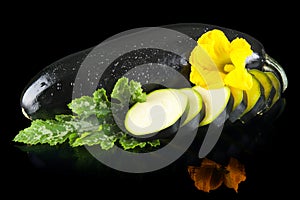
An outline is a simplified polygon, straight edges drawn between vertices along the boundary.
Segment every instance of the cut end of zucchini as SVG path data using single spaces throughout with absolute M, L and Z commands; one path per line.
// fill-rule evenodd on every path
M 262 86 L 258 80 L 253 75 L 253 87 L 248 90 L 244 90 L 244 92 L 247 97 L 247 106 L 246 108 L 240 117 L 240 120 L 244 123 L 245 123 L 257 115 L 261 113 L 265 106 L 265 100 L 264 91 Z
M 271 107 L 278 101 L 281 96 L 281 85 L 279 80 L 276 75 L 272 72 L 264 72 L 270 79 L 272 83 L 274 88 L 275 88 L 275 94 L 272 100 Z
M 184 126 L 189 123 L 196 118 L 199 120 L 199 122 L 203 119 L 205 111 L 204 113 L 204 109 L 203 102 L 201 95 L 195 89 L 191 88 L 183 88 L 179 90 L 184 93 L 188 98 L 189 104 L 187 115 L 185 120 L 182 124 L 181 126 Z M 199 115 L 201 116 L 198 116 Z
M 241 90 L 236 88 L 230 87 L 231 95 L 233 100 L 233 104 L 232 109 L 229 113 L 229 121 L 233 123 L 233 122 L 237 121 L 245 110 L 246 109 L 247 99 L 246 94 Z
M 273 85 L 271 80 L 267 74 L 262 71 L 255 69 L 251 69 L 253 70 L 249 70 L 249 74 L 250 73 L 257 78 L 257 79 L 260 83 L 263 88 L 264 92 L 265 102 L 265 108 L 266 110 L 269 109 L 272 103 L 272 101 L 275 95 L 276 91 Z
M 228 87 L 224 87 L 215 89 L 206 89 L 200 86 L 194 86 L 193 88 L 197 91 L 199 92 L 202 97 L 205 107 L 205 114 L 204 118 L 200 122 L 199 126 L 204 126 L 211 123 L 212 122 L 225 110 L 229 101 L 231 95 L 230 90 Z
M 130 108 L 125 117 L 125 127 L 130 134 L 136 137 L 144 137 L 148 135 L 151 136 L 175 124 L 179 120 L 184 120 L 183 117 L 188 108 L 188 99 L 186 95 L 178 90 L 172 89 L 160 89 L 152 92 L 148 94 L 146 102 L 141 103 L 137 103 Z

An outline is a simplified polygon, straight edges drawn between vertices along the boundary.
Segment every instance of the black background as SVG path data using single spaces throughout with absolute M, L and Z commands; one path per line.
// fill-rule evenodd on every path
M 188 197 L 192 195 L 200 199 L 218 199 L 222 196 L 226 199 L 245 199 L 249 197 L 267 197 L 279 194 L 290 195 L 292 184 L 285 179 L 294 176 L 293 160 L 289 158 L 290 153 L 296 151 L 293 145 L 297 126 L 292 123 L 290 115 L 292 108 L 291 87 L 293 87 L 292 75 L 296 67 L 293 61 L 296 57 L 293 49 L 297 47 L 297 34 L 293 27 L 296 20 L 296 14 L 292 11 L 293 6 L 276 5 L 272 8 L 262 6 L 258 3 L 230 6 L 205 5 L 198 2 L 197 4 L 185 2 L 162 5 L 158 3 L 143 1 L 131 5 L 114 2 L 103 4 L 85 4 L 81 3 L 74 6 L 75 3 L 51 5 L 43 2 L 38 5 L 19 4 L 4 6 L 2 16 L 2 47 L 3 51 L 1 74 L 1 101 L 2 107 L 0 136 L 1 140 L 1 191 L 12 197 L 19 195 L 29 197 L 57 197 L 63 194 L 70 197 L 81 195 L 82 197 L 93 196 L 101 198 L 108 194 L 112 197 L 128 197 L 139 198 L 139 189 L 143 192 L 142 196 L 156 198 L 180 193 Z M 256 172 L 241 187 L 240 193 L 236 194 L 232 191 L 225 188 L 206 194 L 195 189 L 191 180 L 187 178 L 185 172 L 167 169 L 157 173 L 142 175 L 122 175 L 112 170 L 108 170 L 111 174 L 102 179 L 91 176 L 80 176 L 75 172 L 66 173 L 53 168 L 40 169 L 34 164 L 27 154 L 16 148 L 11 140 L 20 131 L 31 123 L 22 115 L 19 105 L 20 96 L 23 89 L 30 79 L 40 70 L 55 61 L 65 56 L 98 44 L 109 37 L 126 30 L 140 27 L 159 26 L 175 23 L 204 23 L 217 25 L 245 32 L 259 40 L 264 45 L 266 52 L 278 61 L 285 69 L 289 79 L 289 87 L 284 95 L 287 100 L 287 105 L 283 114 L 274 124 L 274 131 L 271 144 L 268 149 L 264 150 L 252 169 Z

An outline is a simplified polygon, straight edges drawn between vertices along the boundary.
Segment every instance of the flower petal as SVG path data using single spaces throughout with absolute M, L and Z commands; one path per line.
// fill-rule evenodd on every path
M 225 75 L 224 73 L 217 71 L 212 71 L 204 69 L 202 69 L 200 73 L 198 72 L 194 66 L 192 66 L 191 69 L 190 77 L 190 81 L 196 85 L 198 85 L 208 89 L 217 88 L 223 87 L 224 86 L 224 82 L 223 82 Z
M 234 66 L 244 68 L 246 64 L 246 60 L 248 56 L 249 56 L 254 52 L 251 50 L 251 46 L 247 42 L 245 39 L 241 38 L 235 38 L 231 43 L 231 50 L 230 54 L 231 62 L 232 62 Z
M 229 72 L 235 69 L 235 66 L 231 64 L 226 64 L 224 67 L 224 71 L 227 72 Z
M 189 60 L 189 62 L 196 68 L 194 69 L 199 71 L 203 69 L 213 71 L 217 71 L 218 69 L 216 65 L 210 56 L 205 49 L 201 46 L 197 45 L 192 51 Z
M 244 68 L 236 68 L 230 72 L 225 76 L 224 81 L 225 85 L 231 86 L 239 89 L 246 90 L 250 89 L 251 88 L 253 83 L 252 80 L 252 75 L 248 73 L 248 71 Z
M 230 43 L 226 36 L 222 31 L 217 29 L 212 30 L 205 33 L 198 39 L 197 43 L 205 49 L 213 60 L 219 69 L 221 71 L 222 71 L 225 64 L 230 63 Z

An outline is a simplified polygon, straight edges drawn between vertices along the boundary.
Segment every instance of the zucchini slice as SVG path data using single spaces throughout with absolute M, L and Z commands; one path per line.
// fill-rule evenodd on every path
M 245 110 L 247 106 L 247 100 L 246 93 L 243 92 L 243 90 L 237 88 L 231 87 L 229 87 L 230 89 L 233 100 L 233 105 L 232 109 L 229 114 L 229 121 L 233 123 L 234 122 L 239 119 L 239 118 L 241 115 Z
M 265 109 L 267 109 L 271 106 L 273 98 L 274 98 L 276 92 L 275 88 L 274 88 L 271 80 L 270 79 L 264 72 L 257 69 L 252 69 L 248 72 L 255 76 L 263 87 L 264 91 L 265 101 Z
M 201 115 L 196 119 L 200 122 L 203 118 L 205 113 L 204 110 L 203 101 L 201 95 L 195 89 L 191 88 L 183 88 L 179 90 L 184 93 L 188 98 L 189 104 L 189 106 L 186 119 L 185 120 L 182 124 L 182 126 L 186 125 L 187 124 L 194 119 L 199 115 Z
M 188 97 L 182 92 L 176 89 L 160 89 L 152 91 L 148 94 L 146 102 L 134 104 L 128 111 L 126 114 L 124 124 L 127 131 L 132 135 L 136 137 L 147 138 L 152 137 L 157 134 L 173 125 L 177 124 L 178 120 L 185 120 L 186 113 L 188 109 Z
M 243 113 L 241 114 L 240 119 L 243 123 L 247 122 L 258 114 L 260 114 L 265 106 L 265 100 L 264 91 L 262 86 L 255 76 L 253 76 L 253 86 L 248 90 L 244 90 L 244 92 L 247 98 L 247 106 Z
M 272 83 L 274 88 L 275 88 L 275 94 L 272 100 L 271 106 L 269 107 L 271 107 L 278 101 L 281 96 L 281 90 L 282 90 L 280 82 L 276 75 L 272 72 L 264 72 L 270 79 Z
M 204 126 L 211 123 L 212 122 L 226 109 L 231 95 L 230 90 L 228 87 L 224 87 L 215 89 L 206 89 L 200 86 L 194 86 L 193 88 L 197 91 L 199 92 L 202 97 L 205 107 L 205 114 L 204 118 L 200 122 L 199 126 Z

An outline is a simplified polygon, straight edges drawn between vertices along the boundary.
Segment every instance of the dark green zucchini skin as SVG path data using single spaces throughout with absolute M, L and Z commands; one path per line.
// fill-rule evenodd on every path
M 74 54 L 60 60 L 45 68 L 35 76 L 24 90 L 21 100 L 21 107 L 29 118 L 34 119 L 47 119 L 52 118 L 57 114 L 67 114 L 71 111 L 67 108 L 67 104 L 72 101 L 73 87 L 77 77 L 77 73 L 80 67 L 82 62 L 91 50 L 89 49 L 84 51 Z M 95 88 L 94 84 L 98 84 L 96 88 L 105 88 L 108 94 L 110 94 L 117 80 L 123 76 L 126 76 L 131 79 L 139 80 L 135 75 L 142 76 L 138 70 L 132 70 L 133 67 L 151 63 L 155 63 L 159 65 L 144 66 L 144 70 L 149 72 L 147 77 L 143 79 L 150 82 L 154 79 L 158 81 L 163 80 L 163 84 L 180 87 L 181 83 L 176 80 L 176 72 L 179 72 L 184 75 L 184 71 L 186 71 L 186 78 L 188 78 L 188 64 L 182 60 L 183 58 L 178 55 L 158 49 L 140 49 L 125 54 L 113 61 L 104 72 L 100 78 L 93 76 L 85 78 L 90 81 L 84 82 L 84 85 L 79 87 L 80 94 L 77 94 L 78 96 L 89 95 L 85 92 Z M 156 69 L 161 68 L 161 65 L 166 65 L 171 67 L 175 70 L 173 74 L 169 74 L 169 70 L 161 70 L 160 75 L 156 74 Z M 146 86 L 147 90 L 151 91 L 152 89 Z M 126 66 L 125 68 L 120 66 Z
M 33 77 L 24 89 L 22 93 L 20 102 L 24 115 L 31 119 L 48 119 L 52 118 L 57 114 L 68 114 L 71 112 L 66 105 L 72 100 L 73 96 L 74 83 L 76 82 L 76 77 L 82 63 L 87 56 L 98 56 L 90 54 L 94 47 L 75 53 L 63 58 L 44 68 Z M 77 96 L 89 94 L 84 91 L 95 88 L 105 88 L 108 94 L 110 94 L 114 85 L 118 79 L 135 67 L 149 63 L 154 63 L 166 65 L 174 69 L 182 74 L 188 80 L 189 72 L 189 64 L 186 57 L 159 49 L 144 48 L 135 50 L 122 55 L 112 62 L 105 70 L 101 77 L 97 77 L 93 74 L 91 78 L 87 77 L 83 87 L 78 86 L 80 92 L 75 95 Z M 244 37 L 251 45 L 253 50 L 260 57 L 252 62 L 247 64 L 247 68 L 256 68 L 261 69 L 264 61 L 264 49 L 261 43 L 249 35 L 233 30 L 217 26 L 197 23 L 198 24 L 174 24 L 163 26 L 163 28 L 171 29 L 187 35 L 196 41 L 202 34 L 211 29 L 217 28 L 223 30 L 230 40 L 237 37 Z M 170 85 L 180 85 L 180 83 L 174 83 L 175 77 L 171 74 L 156 75 L 156 79 L 160 80 L 164 79 Z M 156 71 L 152 67 L 148 70 Z
M 36 74 L 29 82 L 22 92 L 20 101 L 21 107 L 25 116 L 31 119 L 46 119 L 53 118 L 55 114 L 67 114 L 72 112 L 67 108 L 67 104 L 71 101 L 72 97 L 72 91 L 75 78 L 80 65 L 88 54 L 92 49 L 86 49 L 86 50 L 75 53 L 65 57 L 46 67 Z

